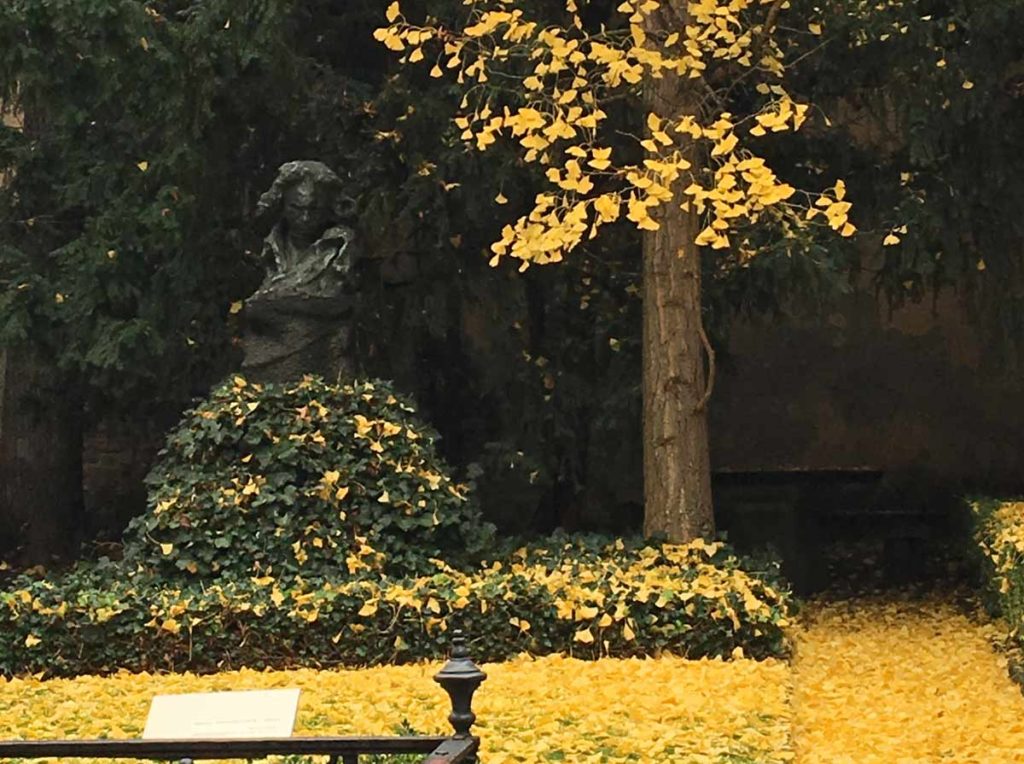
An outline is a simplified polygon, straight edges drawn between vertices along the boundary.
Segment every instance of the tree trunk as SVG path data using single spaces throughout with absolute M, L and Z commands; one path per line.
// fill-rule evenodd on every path
M 0 556 L 22 565 L 49 564 L 56 559 L 68 559 L 75 551 L 80 538 L 83 513 L 82 448 L 82 413 L 78 396 L 59 386 L 56 370 L 31 348 L 24 344 L 1 350 L 0 377 Z
M 665 535 L 670 541 L 683 542 L 714 533 L 707 420 L 703 403 L 706 387 L 702 333 L 700 253 L 693 241 L 699 231 L 699 216 L 681 209 L 683 183 L 676 183 L 676 197 L 658 209 L 659 230 L 645 232 L 643 246 L 643 382 L 645 535 Z M 697 108 L 690 86 L 677 76 L 666 74 L 663 78 L 650 81 L 646 94 L 647 108 L 664 118 L 679 118 Z M 685 2 L 673 0 L 667 9 L 648 16 L 648 33 L 653 36 L 665 30 L 682 30 L 685 25 Z M 689 158 L 695 169 L 699 158 L 691 150 Z

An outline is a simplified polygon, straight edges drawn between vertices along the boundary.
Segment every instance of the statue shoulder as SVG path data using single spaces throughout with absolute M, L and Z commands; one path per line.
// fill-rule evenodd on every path
M 329 228 L 324 232 L 320 239 L 321 242 L 350 242 L 355 236 L 355 232 L 350 227 L 343 225 L 338 225 Z

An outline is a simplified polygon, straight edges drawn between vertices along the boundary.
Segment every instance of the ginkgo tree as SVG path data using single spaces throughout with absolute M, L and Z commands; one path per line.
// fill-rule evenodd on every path
M 525 162 L 538 164 L 548 182 L 526 213 L 506 225 L 492 248 L 492 266 L 512 257 L 521 268 L 560 262 L 621 217 L 643 233 L 643 376 L 645 532 L 683 541 L 714 532 L 706 409 L 713 379 L 714 355 L 702 323 L 701 259 L 706 253 L 742 264 L 757 256 L 757 232 L 770 225 L 778 236 L 796 239 L 811 226 L 826 225 L 844 237 L 854 234 L 842 180 L 818 192 L 799 191 L 778 177 L 757 147 L 769 134 L 800 130 L 810 107 L 791 98 L 783 85 L 784 55 L 774 33 L 789 0 L 624 0 L 609 18 L 595 24 L 582 0 L 567 0 L 554 18 L 532 18 L 524 0 L 464 0 L 464 18 L 460 24 L 446 24 L 428 13 L 421 19 L 408 18 L 399 2 L 392 2 L 376 38 L 408 64 L 425 62 L 432 77 L 452 76 L 465 93 L 455 122 L 464 140 L 479 151 L 503 141 L 518 148 Z M 642 117 L 643 135 L 634 135 L 607 111 L 625 101 Z M 743 88 L 744 113 L 732 113 L 736 90 Z

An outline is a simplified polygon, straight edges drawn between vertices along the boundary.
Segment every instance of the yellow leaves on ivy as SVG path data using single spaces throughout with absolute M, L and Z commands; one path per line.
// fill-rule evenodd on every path
M 998 588 L 1003 595 L 1010 592 L 1012 575 L 1024 565 L 1024 501 L 1008 501 L 999 503 L 992 512 L 982 519 L 976 538 L 982 552 L 991 564 Z M 971 508 L 976 515 L 981 513 L 981 505 L 975 501 Z M 1013 629 L 1020 631 L 1020 624 L 1012 623 Z
M 574 641 L 584 644 L 591 644 L 594 642 L 594 638 L 589 628 L 584 628 L 575 632 L 574 637 Z
M 175 618 L 166 618 L 163 622 L 160 627 L 163 630 L 175 635 L 179 633 L 181 629 L 180 623 Z
M 515 627 L 521 632 L 527 632 L 530 630 L 531 626 L 530 622 L 525 619 L 517 617 L 511 617 L 508 622 Z

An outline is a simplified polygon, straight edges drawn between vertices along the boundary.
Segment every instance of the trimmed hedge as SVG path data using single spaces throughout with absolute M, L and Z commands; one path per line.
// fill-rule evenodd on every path
M 445 653 L 452 627 L 462 628 L 472 637 L 474 657 L 493 662 L 524 652 L 539 654 L 563 653 L 589 659 L 670 653 L 692 657 L 744 655 L 757 658 L 783 655 L 790 598 L 773 569 L 752 575 L 723 544 L 698 542 L 685 546 L 651 546 L 618 541 L 605 545 L 577 540 L 544 549 L 525 549 L 466 574 L 434 560 L 435 573 L 414 578 L 290 579 L 289 585 L 269 576 L 170 587 L 142 569 L 130 574 L 116 562 L 84 567 L 54 581 L 20 577 L 0 597 L 0 672 L 9 676 L 42 672 L 48 675 L 102 674 L 120 670 L 212 672 L 236 667 L 359 666 L 440 658 Z
M 969 504 L 975 521 L 975 540 L 981 553 L 982 565 L 986 580 L 986 600 L 990 608 L 1000 613 L 1010 624 L 1013 636 L 1019 640 L 1024 636 L 1024 500 L 998 500 L 985 498 L 972 500 Z

